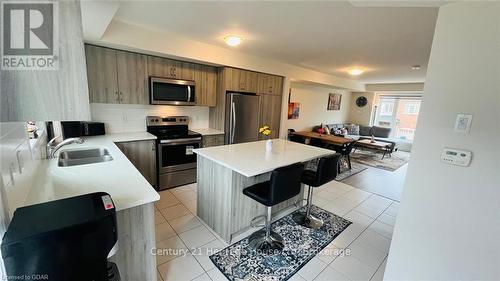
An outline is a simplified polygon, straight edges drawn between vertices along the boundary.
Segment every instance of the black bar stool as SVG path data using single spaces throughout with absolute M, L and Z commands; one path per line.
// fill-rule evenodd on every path
M 338 151 L 336 149 L 336 152 L 340 153 L 343 159 L 347 161 L 347 165 L 350 171 L 352 168 L 350 156 L 350 155 L 356 143 L 354 140 L 353 142 L 351 142 L 342 146 Z
M 301 163 L 297 163 L 288 166 L 275 169 L 271 174 L 270 180 L 265 182 L 259 183 L 244 189 L 243 193 L 247 196 L 266 206 L 267 208 L 267 212 L 265 228 L 255 232 L 249 237 L 249 245 L 253 248 L 260 251 L 267 251 L 282 250 L 284 246 L 283 238 L 275 232 L 271 231 L 271 216 L 272 206 L 287 200 L 299 194 L 301 189 L 301 176 L 305 165 Z
M 290 141 L 304 144 L 305 142 L 305 138 L 297 135 L 292 134 L 296 131 L 293 129 L 288 129 L 288 138 Z
M 308 192 L 306 213 L 300 212 L 294 213 L 293 218 L 294 221 L 299 224 L 307 227 L 316 229 L 321 227 L 323 225 L 323 221 L 311 214 L 312 199 L 313 193 L 313 187 L 318 187 L 331 181 L 335 179 L 337 175 L 337 168 L 338 164 L 341 154 L 337 153 L 326 157 L 322 157 L 319 161 L 316 171 L 310 170 L 304 170 L 302 177 L 302 183 L 303 183 L 309 186 Z

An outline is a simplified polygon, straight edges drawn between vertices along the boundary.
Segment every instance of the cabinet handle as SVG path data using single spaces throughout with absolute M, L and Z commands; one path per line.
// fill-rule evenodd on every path
M 117 97 L 116 96 L 116 101 L 119 102 L 120 102 L 120 98 L 119 93 L 117 90 L 115 93 Z
M 155 151 L 155 143 L 154 142 L 150 143 L 152 144 L 152 151 Z

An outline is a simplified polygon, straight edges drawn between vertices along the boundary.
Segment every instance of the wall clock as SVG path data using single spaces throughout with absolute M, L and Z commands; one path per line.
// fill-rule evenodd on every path
M 362 107 L 366 106 L 368 102 L 366 97 L 362 96 L 361 96 L 356 99 L 356 104 L 358 107 Z

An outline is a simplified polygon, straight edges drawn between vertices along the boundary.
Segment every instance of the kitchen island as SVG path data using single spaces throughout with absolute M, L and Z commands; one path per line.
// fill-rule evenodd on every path
M 333 154 L 333 151 L 279 139 L 274 139 L 272 151 L 266 152 L 266 141 L 261 141 L 205 148 L 193 150 L 197 155 L 197 184 L 198 188 L 197 215 L 225 241 L 231 243 L 234 236 L 245 230 L 250 226 L 250 222 L 254 217 L 265 214 L 265 206 L 249 198 L 242 193 L 243 189 L 257 183 L 269 180 L 271 172 L 277 168 L 300 162 L 306 162 L 314 159 Z M 303 187 L 300 194 L 273 207 L 273 214 L 282 211 L 290 207 L 303 198 Z

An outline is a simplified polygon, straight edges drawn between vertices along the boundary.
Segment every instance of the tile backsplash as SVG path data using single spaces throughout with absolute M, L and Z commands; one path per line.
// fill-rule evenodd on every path
M 172 106 L 150 105 L 120 104 L 112 104 L 90 103 L 92 121 L 104 122 L 106 126 L 106 133 L 138 132 L 139 131 L 146 131 L 146 116 L 151 115 L 165 116 L 184 115 L 191 117 L 190 118 L 189 128 L 208 128 L 209 124 L 209 107 L 189 106 Z

